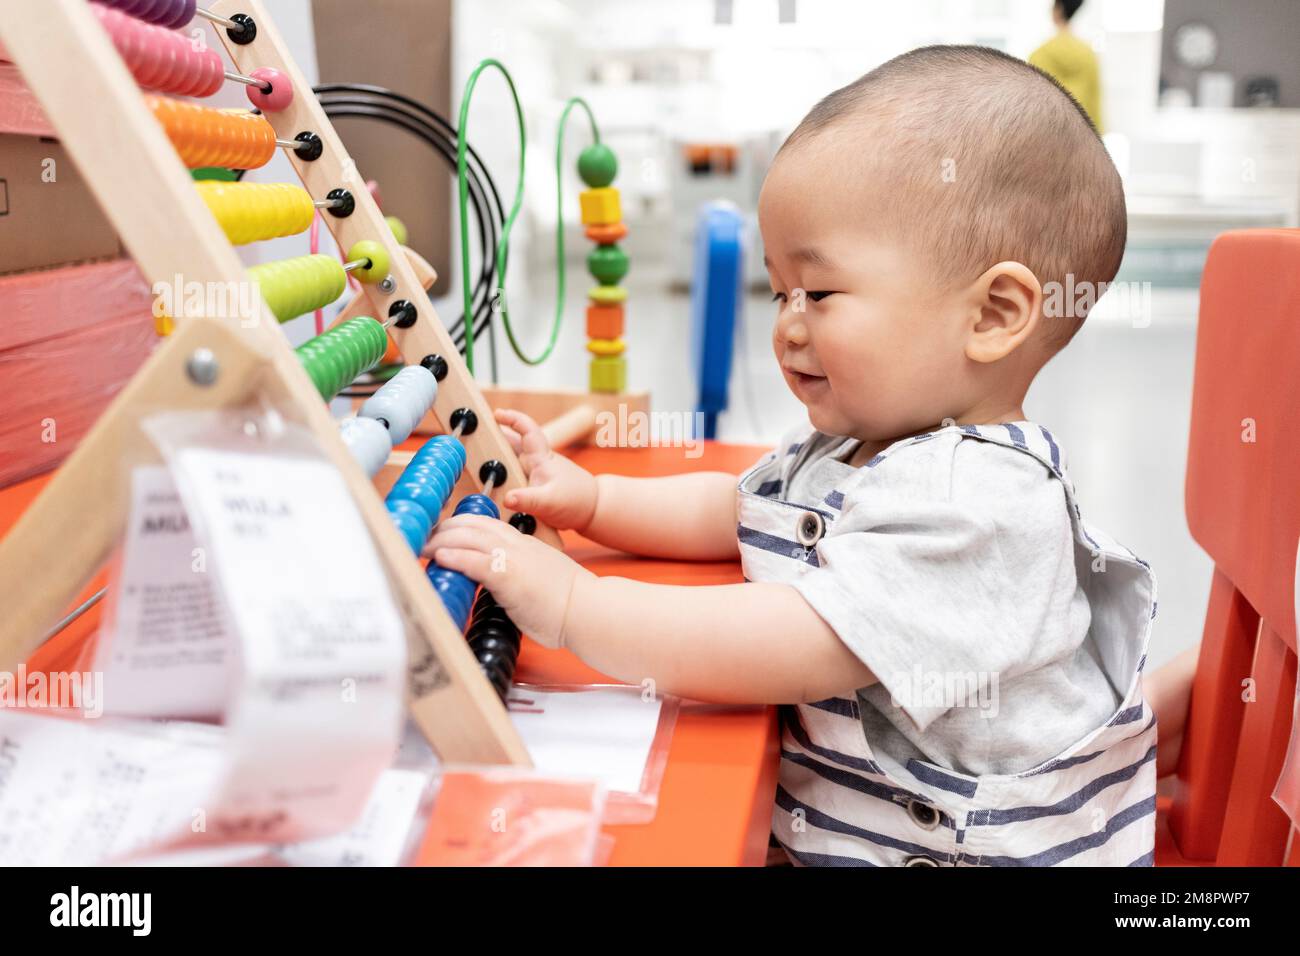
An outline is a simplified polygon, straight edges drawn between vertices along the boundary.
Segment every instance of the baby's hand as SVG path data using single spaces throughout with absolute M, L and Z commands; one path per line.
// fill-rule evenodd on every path
M 508 508 L 534 515 L 541 522 L 557 529 L 573 529 L 581 532 L 590 524 L 596 508 L 597 484 L 595 477 L 567 458 L 554 452 L 540 426 L 527 415 L 511 409 L 497 409 L 495 415 L 529 479 L 528 488 L 512 490 L 504 496 L 503 504 Z
M 441 567 L 460 572 L 486 587 L 520 630 L 546 647 L 562 647 L 563 630 L 571 591 L 579 576 L 594 576 L 560 551 L 533 537 L 523 534 L 506 522 L 482 515 L 454 515 L 437 527 L 424 550 Z

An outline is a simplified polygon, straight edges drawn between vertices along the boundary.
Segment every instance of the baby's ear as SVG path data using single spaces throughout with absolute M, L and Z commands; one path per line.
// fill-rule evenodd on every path
M 965 351 L 968 358 L 981 363 L 995 362 L 1009 355 L 1030 338 L 1038 326 L 1043 298 L 1041 286 L 1033 272 L 1020 262 L 1004 261 L 992 266 L 969 287 L 972 316 Z

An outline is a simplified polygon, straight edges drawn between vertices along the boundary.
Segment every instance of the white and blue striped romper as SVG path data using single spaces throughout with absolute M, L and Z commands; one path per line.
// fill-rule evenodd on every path
M 1035 767 L 1016 773 L 971 775 L 921 759 L 894 760 L 874 751 L 859 708 L 872 706 L 859 692 L 809 704 L 781 707 L 781 767 L 772 834 L 796 864 L 852 866 L 931 865 L 1018 866 L 1068 865 L 1151 866 L 1154 844 L 1156 721 L 1142 694 L 1141 678 L 1156 602 L 1155 581 L 1148 565 L 1122 545 L 1082 519 L 1057 443 L 1047 430 L 1027 421 L 1002 425 L 956 425 L 896 442 L 857 470 L 838 462 L 844 482 L 818 502 L 786 501 L 783 496 L 806 445 L 819 438 L 821 450 L 838 440 L 804 426 L 741 476 L 738 491 L 738 535 L 746 580 L 793 583 L 818 565 L 820 542 L 834 537 L 845 500 L 889 492 L 889 469 L 902 474 L 910 451 L 925 442 L 992 442 L 1034 458 L 1062 485 L 1072 531 L 1076 573 L 1092 612 L 1087 634 L 1095 647 L 1095 658 L 1120 701 L 1107 720 Z

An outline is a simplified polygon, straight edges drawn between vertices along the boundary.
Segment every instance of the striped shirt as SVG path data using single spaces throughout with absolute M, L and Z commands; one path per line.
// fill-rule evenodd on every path
M 1154 579 L 1144 561 L 1082 520 L 1059 445 L 1048 431 L 1027 421 L 995 426 L 954 426 L 897 442 L 858 469 L 845 464 L 857 442 L 799 428 L 740 478 L 738 535 L 747 579 L 791 583 L 882 682 L 859 692 L 782 710 L 783 748 L 773 834 L 797 863 L 844 865 L 957 863 L 978 865 L 1121 864 L 1150 862 L 1154 828 L 1155 720 L 1141 697 L 1141 669 L 1155 605 Z

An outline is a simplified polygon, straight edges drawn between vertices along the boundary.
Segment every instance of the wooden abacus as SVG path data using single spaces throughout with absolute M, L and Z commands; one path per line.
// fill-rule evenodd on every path
M 211 59 L 171 75 L 130 44 L 144 35 L 129 13 L 172 29 L 187 24 L 195 13 L 194 0 L 112 0 L 113 11 L 93 7 L 85 0 L 44 0 L 41 4 L 0 6 L 0 37 L 148 281 L 235 289 L 249 280 L 229 240 L 249 237 L 237 209 L 217 198 L 202 198 L 177 151 L 192 165 L 227 165 L 232 148 L 251 165 L 285 147 L 308 195 L 284 189 L 281 207 L 254 239 L 310 221 L 304 201 L 331 211 L 324 217 L 340 248 L 352 252 L 347 266 L 315 256 L 285 272 L 318 270 L 310 280 L 263 278 L 264 297 L 249 306 L 237 300 L 223 316 L 175 317 L 175 329 L 111 405 L 0 545 L 0 670 L 29 656 L 63 609 L 107 560 L 126 523 L 128 467 L 159 462 L 159 455 L 138 427 L 142 416 L 159 409 L 204 409 L 241 406 L 260 394 L 270 398 L 284 417 L 309 429 L 330 461 L 338 468 L 374 541 L 406 620 L 410 652 L 409 710 L 443 760 L 523 764 L 530 760 L 502 704 L 382 503 L 322 400 L 380 357 L 371 348 L 355 367 L 322 371 L 292 349 L 277 322 L 332 300 L 347 268 L 366 280 L 349 313 L 382 316 L 408 364 L 443 370 L 432 411 L 446 430 L 459 429 L 468 459 L 456 488 L 478 492 L 486 474 L 503 490 L 526 485 L 521 467 L 397 242 L 260 0 L 216 0 L 201 14 L 221 25 L 217 31 L 236 69 L 222 77 L 246 84 L 262 115 L 215 117 L 190 104 L 141 96 L 139 86 L 189 95 L 216 87 Z M 521 516 L 545 541 L 559 547 L 557 532 Z M 42 577 L 40 588 L 28 581 L 34 568 Z M 369 318 L 365 336 L 381 324 Z M 227 152 L 208 148 L 220 138 Z

